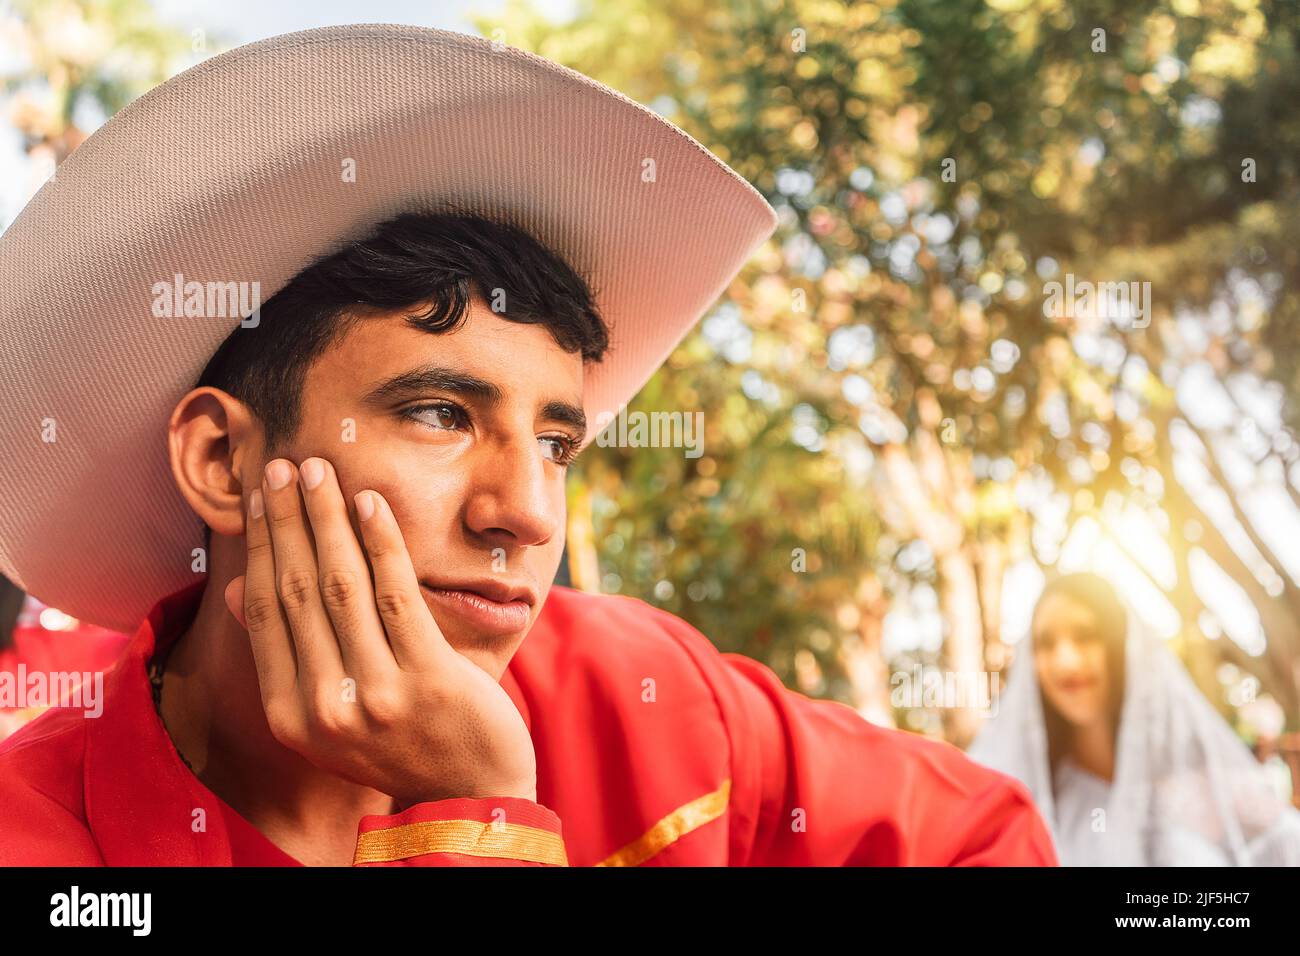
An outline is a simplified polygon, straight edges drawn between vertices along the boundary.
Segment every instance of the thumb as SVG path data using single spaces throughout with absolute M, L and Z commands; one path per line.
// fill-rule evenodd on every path
M 224 596 L 227 607 L 242 627 L 247 628 L 243 608 L 246 576 L 240 575 L 231 580 L 224 591 Z

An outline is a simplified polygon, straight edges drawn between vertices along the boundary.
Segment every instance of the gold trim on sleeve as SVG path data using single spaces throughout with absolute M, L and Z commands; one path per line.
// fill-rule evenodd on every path
M 644 834 L 600 862 L 596 866 L 639 866 L 687 834 L 723 815 L 728 807 L 731 783 L 729 778 L 716 790 L 678 808 L 660 820 Z
M 456 853 L 480 857 L 519 860 L 557 866 L 568 866 L 563 840 L 560 835 L 538 828 L 506 823 L 487 823 L 471 820 L 447 820 L 418 822 L 364 833 L 359 836 L 353 865 L 390 862 L 431 853 Z

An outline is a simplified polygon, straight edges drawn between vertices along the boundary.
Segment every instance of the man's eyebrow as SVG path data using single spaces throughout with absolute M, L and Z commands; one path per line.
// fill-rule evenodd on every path
M 581 408 L 571 403 L 562 401 L 552 401 L 544 404 L 541 415 L 544 419 L 570 425 L 579 433 L 580 438 L 585 436 L 587 428 L 587 420 L 585 414 Z
M 489 405 L 500 405 L 504 400 L 504 392 L 496 384 L 457 369 L 433 365 L 427 365 L 389 378 L 367 392 L 361 401 L 372 406 L 382 406 L 409 394 L 424 391 L 442 391 L 465 396 Z M 569 425 L 585 436 L 587 425 L 586 415 L 581 407 L 570 402 L 555 400 L 546 403 L 541 410 L 541 418 Z
M 473 398 L 490 405 L 500 404 L 504 397 L 502 390 L 495 384 L 470 374 L 455 369 L 432 365 L 428 365 L 399 374 L 384 381 L 368 392 L 361 400 L 368 405 L 380 406 L 412 392 L 435 390 L 451 392 Z

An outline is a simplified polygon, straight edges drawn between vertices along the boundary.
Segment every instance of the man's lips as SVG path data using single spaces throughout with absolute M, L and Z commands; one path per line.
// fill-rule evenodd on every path
M 524 584 L 514 584 L 501 580 L 490 579 L 472 582 L 460 583 L 421 582 L 421 588 L 441 606 L 472 625 L 476 630 L 503 635 L 518 633 L 528 626 L 532 610 L 537 602 L 536 591 Z
M 538 603 L 538 594 L 535 587 L 523 580 L 513 581 L 494 577 L 460 581 L 421 579 L 421 585 L 431 590 L 461 591 L 476 594 L 492 602 L 501 604 L 521 601 L 532 607 Z

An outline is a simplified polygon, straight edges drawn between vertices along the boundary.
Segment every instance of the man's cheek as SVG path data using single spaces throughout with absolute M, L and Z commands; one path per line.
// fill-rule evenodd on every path
M 404 502 L 407 495 L 406 487 L 398 475 L 392 473 L 386 463 L 386 458 L 381 454 L 367 454 L 342 455 L 332 460 L 341 492 L 351 508 L 354 504 L 355 495 L 364 489 L 378 492 L 389 505 L 400 524 L 403 518 Z
M 374 487 L 389 502 L 416 570 L 424 577 L 426 571 L 431 578 L 445 577 L 449 568 L 465 568 L 452 562 L 463 561 L 467 552 L 463 535 L 458 533 L 458 500 L 450 491 L 445 495 L 427 494 L 411 495 L 409 490 L 390 485 L 387 491 L 382 487 Z M 470 571 L 490 570 L 490 555 L 476 550 L 470 553 L 482 554 L 483 568 L 469 568 Z

